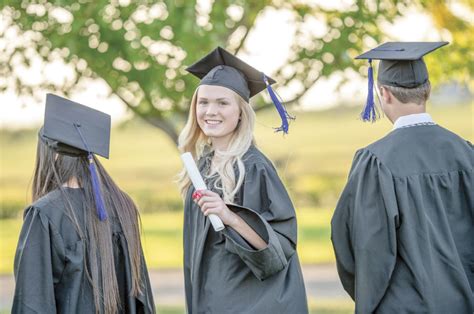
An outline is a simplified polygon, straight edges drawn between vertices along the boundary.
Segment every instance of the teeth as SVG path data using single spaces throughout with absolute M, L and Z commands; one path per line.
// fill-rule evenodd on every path
M 206 123 L 209 124 L 217 124 L 221 123 L 221 121 L 213 120 L 206 120 Z

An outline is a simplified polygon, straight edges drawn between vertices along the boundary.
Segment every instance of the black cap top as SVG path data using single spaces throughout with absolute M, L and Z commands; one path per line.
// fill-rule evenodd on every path
M 51 94 L 47 94 L 44 125 L 39 134 L 40 138 L 50 147 L 59 153 L 75 156 L 84 155 L 92 153 L 108 158 L 109 152 L 111 121 L 110 115 L 61 97 Z
M 355 58 L 358 59 L 380 60 L 378 75 L 378 81 L 384 85 L 408 88 L 414 88 L 427 82 L 428 80 L 428 71 L 422 57 L 427 54 L 443 46 L 448 44 L 448 42 L 387 42 Z
M 202 80 L 199 85 L 213 85 L 222 86 L 231 89 L 248 102 L 250 98 L 257 94 L 266 88 L 264 78 L 264 74 L 241 60 L 221 47 L 218 47 L 203 58 L 187 68 L 186 70 Z M 266 77 L 270 85 L 276 82 L 269 77 Z

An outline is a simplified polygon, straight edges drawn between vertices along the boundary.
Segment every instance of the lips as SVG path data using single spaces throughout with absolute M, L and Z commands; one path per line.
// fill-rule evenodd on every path
M 222 123 L 222 121 L 218 120 L 205 120 L 205 123 L 209 125 L 217 125 Z

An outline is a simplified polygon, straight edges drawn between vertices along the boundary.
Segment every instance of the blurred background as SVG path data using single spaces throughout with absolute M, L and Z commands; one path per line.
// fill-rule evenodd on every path
M 259 146 L 274 162 L 297 208 L 299 235 L 298 249 L 303 268 L 312 313 L 352 313 L 354 305 L 339 283 L 330 238 L 330 218 L 346 179 L 354 152 L 390 132 L 392 125 L 385 118 L 373 124 L 361 123 L 359 114 L 365 101 L 367 64 L 355 56 L 386 41 L 450 41 L 449 45 L 425 57 L 434 89 L 427 107 L 436 122 L 473 142 L 474 55 L 472 41 L 474 26 L 474 0 L 438 1 L 434 0 L 248 1 L 215 1 L 207 0 L 143 1 L 121 0 L 42 1 L 2 0 L 0 9 L 0 313 L 9 313 L 14 285 L 12 271 L 23 209 L 30 203 L 30 191 L 38 129 L 43 121 L 45 93 L 52 92 L 111 114 L 113 125 L 110 160 L 101 160 L 118 184 L 134 198 L 141 211 L 144 250 L 151 275 L 157 308 L 162 313 L 184 313 L 182 265 L 182 202 L 174 179 L 181 166 L 176 141 L 187 115 L 189 100 L 199 81 L 185 72 L 185 68 L 219 45 L 234 53 L 253 66 L 277 80 L 276 89 L 296 119 L 291 125 L 289 135 L 275 134 L 273 128 L 279 125 L 279 118 L 266 94 L 254 97 L 251 104 L 257 112 L 256 139 Z

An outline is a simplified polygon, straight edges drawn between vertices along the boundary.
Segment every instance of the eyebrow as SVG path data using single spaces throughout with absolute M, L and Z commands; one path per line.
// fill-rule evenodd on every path
M 229 101 L 230 99 L 226 97 L 223 97 L 215 99 L 218 101 L 222 101 L 224 100 Z M 198 97 L 199 100 L 208 100 L 208 98 L 204 97 Z

